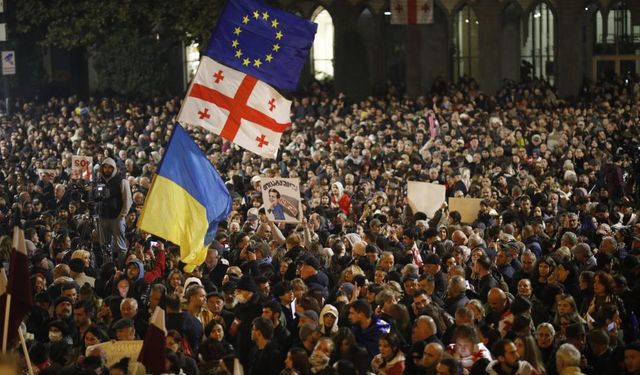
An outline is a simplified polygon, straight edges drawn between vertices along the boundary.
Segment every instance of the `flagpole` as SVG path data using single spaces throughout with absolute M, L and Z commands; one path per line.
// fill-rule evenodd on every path
M 18 329 L 20 339 L 22 348 L 25 356 L 25 360 L 27 364 L 28 370 L 29 375 L 33 375 L 34 374 L 33 370 L 32 365 L 28 351 L 23 333 L 21 329 Z
M 10 310 L 11 302 L 11 294 L 7 293 L 6 301 L 5 316 L 3 327 L 2 353 L 5 354 L 7 353 L 7 341 L 8 337 L 9 319 Z

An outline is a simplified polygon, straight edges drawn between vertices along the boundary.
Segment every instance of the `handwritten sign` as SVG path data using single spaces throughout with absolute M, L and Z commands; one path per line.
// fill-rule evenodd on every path
M 91 180 L 92 175 L 93 159 L 91 156 L 81 156 L 73 155 L 72 158 L 72 178 L 76 179 L 80 179 Z

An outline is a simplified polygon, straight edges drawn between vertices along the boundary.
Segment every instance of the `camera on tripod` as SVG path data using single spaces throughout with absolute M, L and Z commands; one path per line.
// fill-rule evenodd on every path
M 100 183 L 96 183 L 90 193 L 90 200 L 95 201 L 97 202 L 107 200 L 110 196 L 110 192 L 108 188 L 105 184 Z

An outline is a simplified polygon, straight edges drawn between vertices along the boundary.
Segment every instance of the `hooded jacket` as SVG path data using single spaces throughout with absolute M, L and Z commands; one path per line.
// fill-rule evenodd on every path
M 110 165 L 113 169 L 112 174 L 108 176 L 100 175 L 102 181 L 107 187 L 109 191 L 109 197 L 103 201 L 101 212 L 101 217 L 108 219 L 115 219 L 119 216 L 124 218 L 131 208 L 132 202 L 132 195 L 128 180 L 121 177 L 118 173 L 118 169 L 115 160 L 111 158 L 107 158 L 103 160 L 102 165 Z
M 139 271 L 139 273 L 135 280 L 129 280 L 131 285 L 127 296 L 135 298 L 142 303 L 143 309 L 147 306 L 148 302 L 148 298 L 150 290 L 150 285 L 144 279 L 145 270 L 144 269 L 144 264 L 139 259 L 135 259 L 127 263 L 127 267 L 132 264 L 136 265 Z
M 349 215 L 351 210 L 351 200 L 348 195 L 345 194 L 343 186 L 340 182 L 336 182 L 331 186 L 336 186 L 338 189 L 338 196 L 331 196 L 331 201 L 332 205 L 337 205 L 345 215 Z
M 320 331 L 324 337 L 325 336 L 332 337 L 336 335 L 338 331 L 338 320 L 339 316 L 337 308 L 330 304 L 326 304 L 322 309 L 320 315 Z M 332 314 L 335 318 L 332 327 L 330 327 L 329 332 L 326 332 L 326 328 L 324 324 L 323 316 L 328 313 Z

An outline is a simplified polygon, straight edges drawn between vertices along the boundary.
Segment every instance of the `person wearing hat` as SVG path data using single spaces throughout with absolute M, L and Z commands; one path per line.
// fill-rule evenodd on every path
M 423 267 L 424 273 L 433 277 L 434 281 L 435 289 L 434 287 L 433 295 L 439 299 L 443 299 L 447 288 L 446 275 L 442 272 L 441 261 L 440 257 L 434 253 L 430 253 L 425 257 Z
M 101 162 L 98 184 L 103 184 L 108 192 L 108 197 L 102 200 L 99 211 L 101 228 L 104 235 L 105 246 L 112 246 L 114 259 L 124 256 L 127 250 L 127 245 L 125 239 L 125 218 L 131 207 L 132 203 L 132 197 L 130 185 L 128 180 L 122 177 L 118 170 L 115 160 L 109 157 Z
M 240 361 L 246 368 L 250 367 L 251 359 L 249 352 L 252 346 L 252 339 L 251 329 L 253 320 L 261 315 L 264 302 L 262 295 L 258 291 L 257 286 L 252 276 L 248 275 L 243 275 L 239 280 L 235 292 L 235 296 L 237 303 L 234 309 L 235 318 L 229 330 L 230 335 L 236 339 L 234 347 L 237 349 Z
M 326 274 L 319 269 L 321 268 L 319 260 L 313 256 L 310 255 L 303 258 L 300 268 L 300 276 L 308 287 L 310 288 L 315 285 L 320 286 L 323 292 L 325 297 L 328 295 L 329 280 Z
M 112 327 L 113 331 L 115 331 L 116 340 L 120 341 L 135 340 L 136 338 L 135 324 L 133 320 L 127 318 L 123 318 L 114 323 Z

